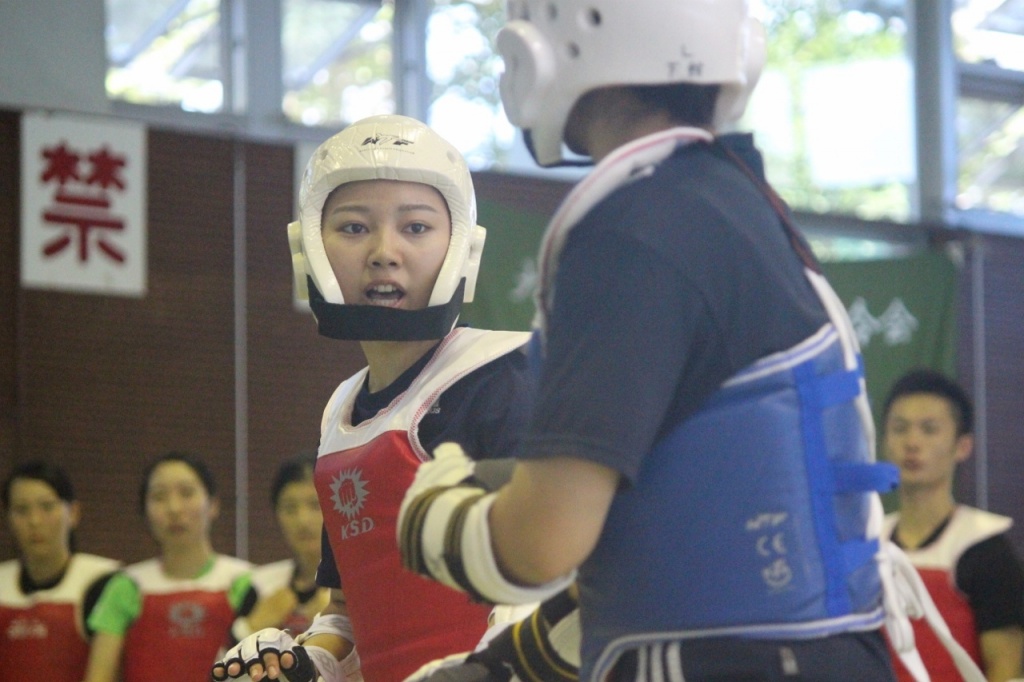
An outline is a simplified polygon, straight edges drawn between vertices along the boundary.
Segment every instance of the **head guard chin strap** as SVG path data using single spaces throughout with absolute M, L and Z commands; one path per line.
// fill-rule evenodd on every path
M 452 330 L 458 318 L 466 284 L 465 277 L 459 282 L 451 298 L 447 303 L 416 310 L 406 310 L 370 305 L 338 304 L 327 302 L 318 290 L 311 278 L 307 277 L 309 303 L 317 322 L 319 334 L 330 338 L 340 340 L 373 341 L 408 341 L 435 340 L 443 338 Z

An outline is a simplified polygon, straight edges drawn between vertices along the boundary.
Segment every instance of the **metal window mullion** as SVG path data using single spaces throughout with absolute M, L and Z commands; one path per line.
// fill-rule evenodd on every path
M 141 35 L 126 48 L 117 51 L 111 58 L 112 65 L 119 67 L 125 67 L 152 45 L 155 40 L 166 34 L 170 26 L 188 7 L 190 0 L 177 0 L 166 8 L 162 14 L 143 31 Z
M 957 92 L 957 69 L 953 45 L 952 14 L 954 0 L 911 0 L 908 5 L 914 71 L 917 177 L 915 207 L 920 222 L 933 225 L 951 225 L 958 188 L 958 162 L 956 128 Z
M 394 10 L 393 65 L 392 75 L 395 94 L 397 112 L 426 122 L 430 101 L 431 83 L 427 75 L 426 60 L 426 34 L 430 13 L 433 6 L 432 0 L 396 0 Z
M 283 33 L 282 0 L 261 0 L 246 4 L 242 32 L 245 47 L 239 59 L 244 65 L 244 78 L 245 90 L 243 102 L 239 102 L 239 111 L 246 114 L 247 129 L 251 132 L 264 131 L 270 132 L 279 131 L 283 116 L 284 85 L 283 80 Z
M 1024 71 L 1018 71 L 987 64 L 957 63 L 959 90 L 962 95 L 983 100 L 1005 102 L 1018 105 L 1024 104 Z

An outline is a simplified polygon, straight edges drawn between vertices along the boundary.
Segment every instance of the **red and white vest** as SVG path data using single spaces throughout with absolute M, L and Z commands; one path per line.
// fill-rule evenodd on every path
M 420 422 L 447 388 L 474 370 L 524 345 L 530 336 L 526 333 L 500 332 L 456 328 L 441 343 L 440 347 L 409 388 L 378 414 L 356 426 L 351 425 L 352 407 L 368 373 L 365 368 L 338 387 L 325 409 L 315 481 L 327 529 L 351 619 L 366 682 L 399 682 L 425 663 L 450 654 L 473 649 L 485 631 L 490 607 L 471 602 L 466 595 L 403 570 L 396 542 L 396 523 L 401 501 L 420 463 L 430 458 L 417 437 Z
M 962 505 L 956 508 L 947 526 L 936 540 L 923 548 L 905 551 L 912 564 L 916 567 L 935 604 L 949 628 L 952 635 L 980 667 L 981 663 L 979 642 L 974 615 L 966 595 L 960 591 L 955 582 L 957 564 L 964 552 L 981 542 L 1008 530 L 1013 523 L 1010 518 Z M 950 655 L 924 619 L 912 620 L 916 646 L 932 680 L 962 680 Z M 913 677 L 894 655 L 894 664 L 899 682 L 913 682 Z M 890 537 L 899 519 L 898 512 L 886 516 L 883 531 L 883 537 Z
M 124 636 L 122 682 L 149 682 L 168 670 L 169 652 L 173 652 L 174 679 L 189 680 L 209 680 L 210 669 L 227 643 L 231 626 L 236 616 L 228 596 L 233 583 L 251 570 L 251 563 L 232 557 L 217 555 L 212 568 L 196 579 L 186 580 L 166 577 L 159 559 L 152 559 L 126 567 L 125 572 L 140 588 L 141 612 Z
M 116 570 L 120 566 L 115 560 L 88 554 L 78 553 L 72 555 L 64 576 L 54 587 L 24 595 L 19 587 L 20 561 L 12 560 L 0 564 L 0 671 L 26 679 L 46 680 L 50 682 L 79 682 L 85 675 L 89 652 L 89 645 L 84 626 L 83 601 L 86 591 L 97 579 Z

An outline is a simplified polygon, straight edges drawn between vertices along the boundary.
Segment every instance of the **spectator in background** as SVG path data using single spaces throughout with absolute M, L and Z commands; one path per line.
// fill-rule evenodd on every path
M 115 560 L 75 551 L 74 531 L 80 519 L 80 508 L 68 475 L 58 466 L 39 460 L 16 466 L 3 485 L 2 502 L 19 557 L 0 564 L 0 678 L 13 675 L 52 682 L 80 682 L 86 670 L 91 632 L 85 623 L 107 579 L 120 566 Z
M 160 548 L 160 556 L 129 566 L 110 580 L 88 622 L 95 632 L 86 682 L 115 682 L 120 669 L 120 682 L 150 682 L 155 679 L 206 680 L 210 666 L 229 641 L 229 631 L 244 601 L 251 596 L 250 563 L 213 552 L 209 528 L 220 512 L 215 483 L 209 468 L 193 453 L 169 452 L 147 466 L 140 491 L 140 503 L 151 533 Z
M 906 552 L 920 574 L 955 638 L 980 665 L 990 682 L 1000 682 L 1021 676 L 1024 651 L 1024 571 L 1007 534 L 1013 520 L 956 502 L 952 493 L 956 466 L 971 457 L 973 446 L 973 405 L 961 386 L 934 370 L 914 370 L 896 381 L 883 405 L 884 453 L 900 470 L 899 511 L 886 516 L 885 534 Z M 933 680 L 960 680 L 949 655 L 922 621 L 914 621 L 917 646 Z M 913 679 L 897 661 L 897 671 L 901 680 Z
M 323 519 L 313 479 L 313 472 L 316 456 L 315 452 L 293 458 L 280 466 L 271 486 L 271 500 L 279 527 L 292 557 L 253 569 L 252 582 L 259 599 L 253 607 L 237 618 L 232 629 L 232 637 L 238 641 L 258 630 L 268 627 L 284 629 L 297 633 L 307 630 L 315 615 L 329 602 L 329 589 L 316 585 L 315 578 L 321 555 L 321 535 Z

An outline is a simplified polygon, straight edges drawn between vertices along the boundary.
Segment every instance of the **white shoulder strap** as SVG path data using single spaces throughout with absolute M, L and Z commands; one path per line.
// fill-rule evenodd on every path
M 901 661 L 918 682 L 929 682 L 930 678 L 915 644 L 910 618 L 919 619 L 923 617 L 951 656 L 964 682 L 986 682 L 985 676 L 971 657 L 953 637 L 947 625 L 939 612 L 918 573 L 902 550 L 885 537 L 880 540 L 881 572 L 884 589 L 886 628 L 891 642 Z

